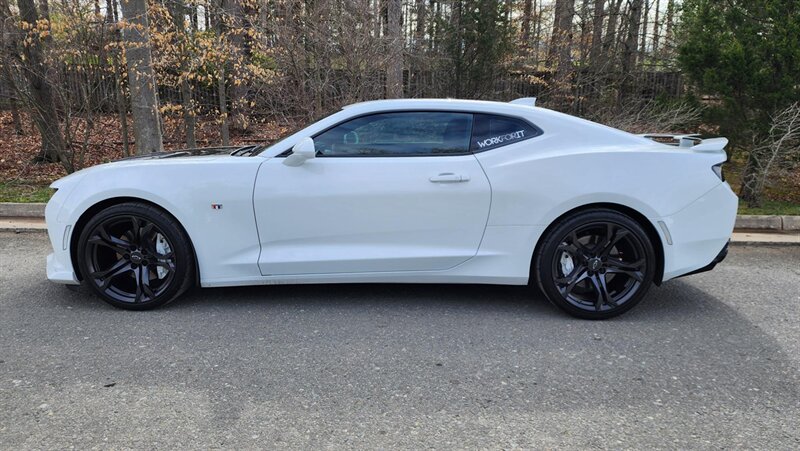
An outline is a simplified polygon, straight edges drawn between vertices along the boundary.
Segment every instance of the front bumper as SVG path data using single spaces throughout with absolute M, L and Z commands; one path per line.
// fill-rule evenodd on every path
M 57 257 L 56 253 L 52 253 L 47 256 L 47 278 L 52 282 L 74 285 L 80 284 L 70 264 L 69 266 L 63 264 Z
M 80 284 L 75 273 L 70 252 L 70 241 L 72 237 L 72 227 L 62 207 L 71 190 L 71 186 L 66 189 L 59 189 L 53 196 L 46 206 L 45 211 L 45 218 L 47 225 L 47 229 L 53 252 L 47 256 L 47 278 L 53 282 L 67 284 Z

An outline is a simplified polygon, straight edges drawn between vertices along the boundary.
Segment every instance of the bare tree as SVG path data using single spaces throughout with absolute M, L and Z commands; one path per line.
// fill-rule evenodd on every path
M 598 66 L 601 60 L 602 53 L 603 49 L 602 45 L 603 25 L 605 14 L 604 10 L 605 0 L 594 0 L 592 30 L 592 36 L 590 54 L 590 60 L 593 66 Z
M 522 21 L 521 29 L 522 39 L 522 45 L 525 49 L 530 46 L 531 27 L 532 18 L 533 0 L 524 0 L 523 6 Z
M 387 33 L 388 46 L 390 58 L 388 60 L 389 64 L 386 73 L 386 94 L 387 98 L 403 98 L 403 40 L 401 35 L 402 29 L 402 9 L 401 0 L 388 0 L 387 11 L 388 22 Z
M 571 53 L 573 34 L 573 22 L 575 13 L 574 0 L 556 0 L 553 30 L 548 53 L 548 61 L 551 68 L 555 65 L 555 75 L 551 88 L 554 105 L 567 105 L 569 93 L 571 86 L 569 79 L 573 69 Z
M 555 66 L 568 65 L 570 61 L 570 53 L 573 35 L 572 25 L 575 13 L 574 0 L 556 0 L 554 12 L 554 22 L 553 29 L 548 56 L 548 60 Z
M 766 138 L 755 146 L 750 152 L 747 165 L 745 169 L 741 189 L 741 198 L 747 202 L 749 207 L 757 207 L 761 205 L 765 186 L 775 168 L 783 163 L 797 158 L 800 154 L 800 103 L 795 103 L 775 114 L 771 126 Z
M 655 0 L 655 13 L 653 25 L 653 30 L 652 51 L 654 55 L 658 55 L 659 48 L 660 26 L 660 0 Z
M 182 50 L 178 56 L 180 60 L 179 67 L 178 81 L 180 89 L 185 137 L 187 147 L 192 148 L 197 147 L 195 133 L 195 111 L 191 88 L 188 81 L 189 71 L 189 64 L 187 60 L 192 57 L 188 53 L 187 34 L 192 32 L 186 30 L 184 19 L 186 12 L 186 7 L 182 0 L 171 0 L 171 14 L 175 28 L 175 33 L 179 40 L 178 48 Z
M 33 119 L 40 133 L 42 140 L 42 152 L 38 160 L 50 162 L 60 162 L 70 171 L 71 166 L 66 155 L 66 148 L 55 103 L 55 97 L 46 76 L 50 69 L 43 55 L 42 42 L 37 32 L 29 39 L 25 40 L 23 47 L 23 54 L 25 58 L 24 71 L 29 87 L 29 98 Z M 33 0 L 18 0 L 21 21 L 26 24 L 25 29 L 36 25 L 40 18 Z M 3 4 L 2 7 L 4 16 L 8 10 L 7 4 Z
M 146 0 L 121 0 L 122 13 L 127 23 L 123 28 L 123 36 L 125 45 L 129 87 L 131 92 L 131 107 L 134 123 L 134 132 L 137 154 L 144 154 L 163 150 L 163 143 L 160 120 L 158 94 L 153 71 Z
M 702 109 L 687 103 L 680 103 L 673 105 L 664 105 L 654 101 L 632 101 L 618 108 L 610 105 L 593 111 L 589 116 L 593 120 L 597 121 L 615 128 L 638 134 L 649 133 L 676 133 L 689 132 L 697 128 L 702 114 Z
M 640 52 L 640 61 L 644 61 L 645 53 L 646 55 L 649 22 L 649 18 L 651 5 L 651 0 L 644 0 L 644 10 L 642 22 L 641 27 L 641 40 L 639 54 Z
M 631 97 L 635 97 L 633 92 L 634 82 L 633 78 L 638 54 L 638 36 L 640 31 L 643 0 L 632 0 L 629 6 L 626 23 L 627 27 L 626 37 L 623 43 L 622 57 L 621 62 L 621 71 L 622 82 L 620 83 L 619 98 L 619 103 L 624 104 Z

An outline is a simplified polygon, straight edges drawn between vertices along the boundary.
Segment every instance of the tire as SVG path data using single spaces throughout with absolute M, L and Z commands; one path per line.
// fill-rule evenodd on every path
M 646 232 L 638 222 L 619 212 L 607 209 L 593 209 L 579 212 L 564 218 L 545 233 L 534 261 L 533 272 L 539 287 L 551 303 L 573 316 L 585 319 L 605 319 L 617 316 L 631 309 L 642 300 L 653 281 L 657 267 L 654 248 Z
M 195 261 L 191 245 L 183 229 L 176 220 L 164 211 L 145 203 L 131 202 L 112 206 L 101 211 L 90 219 L 80 234 L 77 250 L 78 265 L 85 283 L 101 298 L 115 307 L 131 310 L 146 310 L 159 307 L 172 301 L 192 286 L 195 279 Z

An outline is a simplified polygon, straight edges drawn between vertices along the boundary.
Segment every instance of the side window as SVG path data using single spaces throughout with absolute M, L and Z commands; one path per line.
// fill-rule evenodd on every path
M 473 115 L 468 113 L 434 112 L 394 112 L 375 114 L 356 118 L 336 126 L 314 137 L 317 154 L 322 157 L 373 156 L 423 156 L 465 154 L 469 152 Z
M 526 121 L 512 117 L 480 114 L 476 114 L 471 144 L 471 150 L 474 152 L 481 152 L 535 137 L 542 134 L 541 130 Z

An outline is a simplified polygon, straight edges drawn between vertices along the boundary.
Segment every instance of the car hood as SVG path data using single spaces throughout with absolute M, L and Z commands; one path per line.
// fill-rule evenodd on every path
M 107 170 L 114 167 L 148 164 L 159 164 L 159 161 L 174 163 L 182 162 L 197 162 L 220 159 L 229 156 L 244 156 L 263 148 L 259 145 L 252 145 L 248 146 L 236 146 L 214 147 L 183 149 L 179 150 L 158 152 L 127 157 L 111 162 L 85 168 L 57 180 L 50 185 L 52 188 L 59 189 L 71 184 L 75 183 L 86 175 L 95 171 Z

